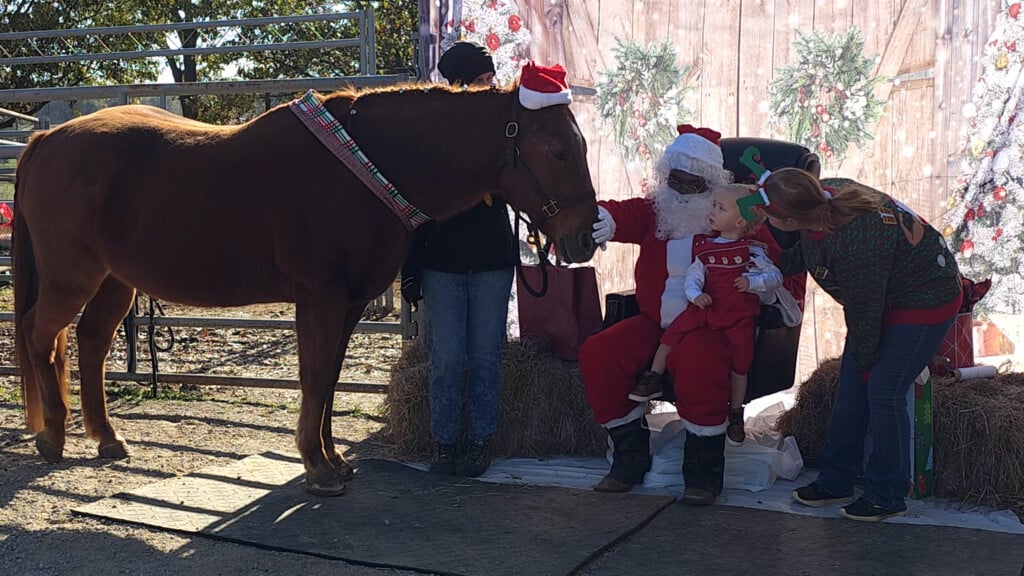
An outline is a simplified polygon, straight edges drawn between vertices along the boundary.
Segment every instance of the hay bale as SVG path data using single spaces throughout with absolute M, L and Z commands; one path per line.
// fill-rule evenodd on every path
M 992 379 L 983 379 L 955 382 L 949 379 L 937 379 L 933 387 L 933 441 L 936 495 L 970 504 L 977 504 L 999 508 L 1013 507 L 1019 514 L 1024 514 L 1024 374 L 1004 374 Z M 812 464 L 825 440 L 837 389 L 840 361 L 835 358 L 822 364 L 800 388 L 795 405 L 779 417 L 774 429 L 785 435 L 794 435 L 806 463 Z
M 934 386 L 933 406 L 935 477 L 937 495 L 969 503 L 1001 508 L 1012 507 L 1020 514 L 1024 513 L 1024 374 L 1002 374 L 995 378 L 943 383 Z
M 566 362 L 553 356 L 543 341 L 532 339 L 508 342 L 503 359 L 503 386 L 498 429 L 492 447 L 494 456 L 515 457 L 529 457 L 603 455 L 606 444 L 606 433 L 595 421 L 584 396 L 582 380 L 576 363 Z M 424 345 L 417 342 L 405 350 L 393 370 L 384 408 L 395 452 L 404 456 L 424 456 L 432 449 L 429 420 L 429 396 L 428 391 L 429 359 Z
M 835 399 L 841 363 L 841 358 L 834 358 L 822 362 L 806 381 L 799 386 L 794 406 L 779 416 L 774 428 L 784 436 L 794 436 L 806 465 L 814 465 L 818 454 L 824 443 Z

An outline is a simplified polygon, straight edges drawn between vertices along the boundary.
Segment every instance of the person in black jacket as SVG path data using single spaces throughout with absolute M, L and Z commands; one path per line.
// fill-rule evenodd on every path
M 429 388 L 431 411 L 431 431 L 435 444 L 430 466 L 431 472 L 468 477 L 480 476 L 490 464 L 489 444 L 496 431 L 502 379 L 502 356 L 506 338 L 507 314 L 515 266 L 519 261 L 518 244 L 511 228 L 505 202 L 489 195 L 483 202 L 443 223 L 430 222 L 418 228 L 402 274 L 402 296 L 413 307 L 423 298 L 427 320 L 427 342 L 430 358 Z M 437 68 L 451 85 L 491 85 L 495 71 L 492 58 L 485 48 L 468 42 L 459 42 L 443 53 Z M 462 429 L 463 376 L 468 367 L 468 442 L 461 458 L 456 446 Z

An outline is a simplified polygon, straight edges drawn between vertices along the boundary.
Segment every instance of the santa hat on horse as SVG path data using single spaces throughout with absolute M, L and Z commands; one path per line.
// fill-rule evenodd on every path
M 564 104 L 571 104 L 572 100 L 571 91 L 566 81 L 566 72 L 564 68 L 557 64 L 551 67 L 538 66 L 532 60 L 522 68 L 519 91 L 520 104 L 525 108 L 535 110 L 545 107 Z

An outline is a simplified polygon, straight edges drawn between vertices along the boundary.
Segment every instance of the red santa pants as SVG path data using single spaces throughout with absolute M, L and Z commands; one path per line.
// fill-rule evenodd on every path
M 702 327 L 707 327 L 720 332 L 724 338 L 730 360 L 730 370 L 739 375 L 746 375 L 753 361 L 755 329 L 758 314 L 737 317 L 733 313 L 724 318 L 714 312 L 715 303 L 710 309 L 703 309 L 691 304 L 676 318 L 664 333 L 661 343 L 674 348 L 690 333 Z
M 635 385 L 639 374 L 650 365 L 663 334 L 660 324 L 642 315 L 637 315 L 620 322 L 590 337 L 580 349 L 579 360 L 586 396 L 598 423 L 603 424 L 625 416 L 638 405 L 627 397 Z M 722 332 L 705 327 L 700 327 L 684 335 L 666 359 L 667 371 L 673 378 L 677 412 L 686 422 L 690 430 L 700 434 L 701 428 L 719 428 L 727 421 L 730 390 L 727 345 Z

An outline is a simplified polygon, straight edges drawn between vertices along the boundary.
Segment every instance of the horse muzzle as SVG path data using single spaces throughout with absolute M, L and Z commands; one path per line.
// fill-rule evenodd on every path
M 558 252 L 563 260 L 569 263 L 583 263 L 592 259 L 595 253 L 597 247 L 593 239 L 592 232 L 588 230 L 580 232 L 574 236 L 568 235 L 560 237 L 557 241 Z

